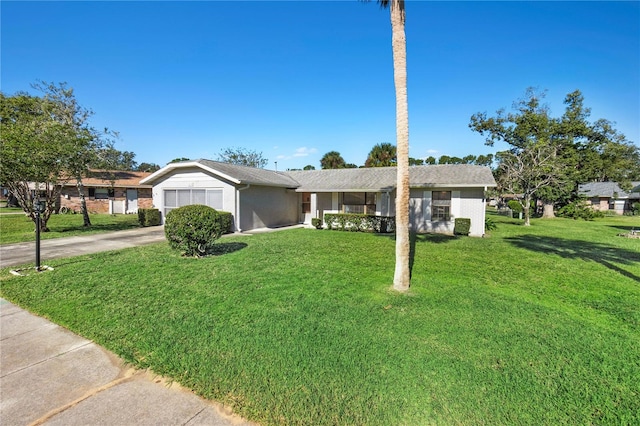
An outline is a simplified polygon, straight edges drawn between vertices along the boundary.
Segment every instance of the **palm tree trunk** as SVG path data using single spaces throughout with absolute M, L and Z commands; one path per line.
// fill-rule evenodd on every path
M 393 289 L 400 291 L 408 291 L 410 284 L 410 265 L 409 202 L 410 195 L 409 190 L 409 154 L 408 109 L 406 58 L 405 15 L 404 0 L 392 0 L 390 5 L 392 32 L 392 41 L 394 72 L 394 79 L 396 95 L 396 127 L 397 149 L 397 178 L 396 213 L 396 260 Z

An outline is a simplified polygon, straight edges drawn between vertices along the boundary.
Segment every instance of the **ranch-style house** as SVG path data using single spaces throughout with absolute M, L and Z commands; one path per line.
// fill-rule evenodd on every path
M 171 163 L 141 180 L 140 185 L 152 185 L 153 205 L 161 211 L 163 217 L 174 208 L 191 204 L 201 204 L 232 213 L 234 218 L 234 230 L 238 232 L 297 224 L 311 224 L 311 218 L 323 218 L 326 213 L 361 213 L 379 216 L 395 216 L 396 167 L 340 169 L 300 171 L 275 171 L 200 159 L 199 160 Z M 410 167 L 410 217 L 412 229 L 416 232 L 453 233 L 454 218 L 471 218 L 470 236 L 482 236 L 484 232 L 485 212 L 485 191 L 496 184 L 490 169 L 484 166 L 468 165 L 429 165 Z

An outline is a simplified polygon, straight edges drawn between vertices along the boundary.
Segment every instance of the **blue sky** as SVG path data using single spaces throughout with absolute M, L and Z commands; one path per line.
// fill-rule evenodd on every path
M 214 159 L 226 147 L 241 147 L 262 152 L 272 169 L 302 168 L 309 163 L 317 168 L 322 154 L 335 149 L 349 162 L 361 165 L 374 144 L 395 141 L 395 109 L 389 12 L 374 4 L 349 1 L 49 2 L 1 1 L 1 89 L 6 95 L 27 89 L 37 80 L 69 83 L 80 103 L 96 112 L 91 122 L 96 128 L 107 127 L 120 133 L 116 148 L 135 152 L 137 161 L 163 165 L 177 157 Z M 605 118 L 617 122 L 617 129 L 638 145 L 640 138 L 640 2 L 431 2 L 408 0 L 406 7 L 410 141 L 410 155 L 416 158 L 489 154 L 505 146 L 485 147 L 483 138 L 467 128 L 472 113 L 509 108 L 530 86 L 548 90 L 546 100 L 554 116 L 562 115 L 564 95 L 579 88 L 592 112 L 591 119 Z

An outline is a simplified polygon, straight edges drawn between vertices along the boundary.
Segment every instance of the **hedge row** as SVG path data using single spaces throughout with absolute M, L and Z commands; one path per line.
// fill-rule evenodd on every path
M 160 210 L 153 208 L 148 209 L 138 209 L 138 220 L 141 226 L 145 227 L 152 226 L 157 226 L 161 224 L 161 219 Z
M 363 214 L 347 214 L 328 213 L 324 215 L 324 221 L 327 229 L 332 229 L 345 231 L 362 232 L 391 233 L 395 231 L 395 217 L 367 215 Z
M 233 233 L 233 217 L 232 213 L 223 211 L 217 211 L 217 212 L 222 223 L 222 226 L 223 234 Z
M 471 223 L 471 219 L 469 218 L 455 218 L 454 223 L 454 235 L 469 235 L 470 231 Z

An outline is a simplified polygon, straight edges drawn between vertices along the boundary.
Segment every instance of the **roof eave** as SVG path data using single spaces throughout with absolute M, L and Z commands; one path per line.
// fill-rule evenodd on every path
M 197 161 L 188 161 L 190 162 L 171 163 L 159 170 L 155 172 L 146 178 L 140 181 L 141 184 L 145 184 L 148 182 L 152 182 L 174 170 L 181 169 L 196 167 L 196 168 L 200 168 L 210 173 L 223 178 L 227 180 L 236 184 L 240 184 L 244 183 L 237 179 L 220 172 Z

